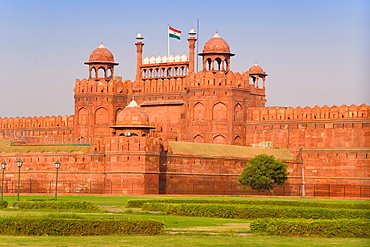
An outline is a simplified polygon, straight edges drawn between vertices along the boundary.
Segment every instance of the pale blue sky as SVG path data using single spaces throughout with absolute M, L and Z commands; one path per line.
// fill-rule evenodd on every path
M 196 28 L 196 19 L 200 20 L 199 53 L 203 48 L 204 43 L 213 36 L 216 31 L 229 43 L 232 52 L 236 54 L 231 61 L 231 69 L 236 72 L 246 72 L 256 61 L 269 75 L 266 82 L 268 106 L 314 106 L 370 103 L 370 46 L 370 1 L 350 0 L 346 1 L 338 0 L 277 1 L 217 0 L 158 1 L 78 0 L 50 1 L 46 0 L 0 0 L 0 86 L 0 117 L 60 115 L 73 115 L 73 88 L 76 80 L 88 77 L 88 67 L 82 63 L 88 60 L 90 53 L 102 42 L 114 54 L 116 62 L 120 62 L 115 74 L 134 81 L 136 60 L 135 37 L 140 30 L 144 37 L 144 55 L 162 56 L 167 53 L 167 24 L 183 31 L 182 41 L 171 40 L 171 52 L 181 54 L 188 51 L 187 34 L 191 27 Z

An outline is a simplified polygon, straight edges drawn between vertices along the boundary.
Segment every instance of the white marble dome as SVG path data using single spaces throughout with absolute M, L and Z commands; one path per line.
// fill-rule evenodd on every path
M 175 57 L 171 54 L 168 59 L 169 62 L 175 62 Z
M 162 58 L 159 54 L 156 59 L 156 63 L 162 63 Z
M 181 61 L 181 57 L 178 53 L 175 57 L 175 62 L 180 62 Z
M 184 53 L 181 57 L 181 61 L 188 61 L 188 58 L 186 54 Z
M 168 62 L 168 58 L 166 54 L 162 57 L 162 63 L 167 63 Z

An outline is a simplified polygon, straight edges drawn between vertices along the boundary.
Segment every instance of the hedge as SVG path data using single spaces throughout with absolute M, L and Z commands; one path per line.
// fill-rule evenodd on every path
M 59 201 L 51 200 L 21 200 L 23 201 L 16 202 L 15 201 L 14 206 L 16 206 L 20 209 L 55 209 L 78 210 L 95 211 L 99 210 L 98 206 L 96 204 L 89 202 L 74 200 L 57 200 Z
M 116 235 L 133 235 L 137 234 L 146 235 L 156 235 L 163 234 L 165 227 L 164 223 L 160 221 L 147 219 L 145 220 L 121 219 L 103 219 L 85 218 L 81 219 L 71 218 L 50 218 L 52 217 L 44 218 L 34 218 L 30 217 L 26 218 L 22 217 L 7 217 L 1 218 L 0 216 L 0 234 L 5 235 L 33 235 L 38 236 L 42 235 L 63 236 Z
M 4 200 L 0 200 L 0 208 L 7 208 L 8 204 L 8 202 Z
M 286 219 L 264 219 L 254 220 L 251 224 L 251 231 L 259 231 L 267 233 L 271 235 L 303 237 L 307 236 L 314 237 L 319 237 L 356 238 L 370 238 L 370 221 L 362 219 L 349 219 L 327 220 Z
M 131 199 L 126 203 L 126 207 L 137 208 L 141 208 L 144 203 L 185 203 L 206 204 L 210 203 L 215 204 L 241 204 L 264 205 L 268 205 L 291 206 L 316 207 L 325 208 L 336 208 L 359 209 L 370 209 L 370 203 L 343 203 L 337 202 L 301 201 L 274 200 L 256 200 L 242 199 L 238 200 L 230 199 L 232 200 L 215 199 L 211 200 L 187 199 Z
M 209 217 L 232 218 L 248 219 L 267 218 L 294 218 L 317 219 L 333 219 L 346 218 L 350 219 L 363 218 L 370 218 L 370 211 L 355 209 L 341 209 L 301 207 L 278 206 L 260 205 L 243 205 L 221 204 L 180 204 L 158 203 L 145 203 L 142 208 L 149 211 L 160 211 L 169 214 L 187 216 Z

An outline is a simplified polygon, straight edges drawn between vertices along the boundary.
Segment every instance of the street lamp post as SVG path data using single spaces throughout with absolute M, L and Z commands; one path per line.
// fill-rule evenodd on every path
M 23 161 L 20 159 L 18 159 L 17 162 L 16 162 L 19 169 L 18 176 L 18 186 L 17 201 L 21 200 L 20 199 L 20 170 L 23 164 Z
M 55 193 L 55 200 L 57 200 L 58 184 L 58 171 L 60 167 L 61 164 L 58 159 L 55 163 L 56 171 L 56 178 Z
M 3 200 L 4 183 L 4 172 L 7 165 L 7 164 L 4 160 L 1 164 L 2 172 L 2 178 L 1 193 L 1 200 Z

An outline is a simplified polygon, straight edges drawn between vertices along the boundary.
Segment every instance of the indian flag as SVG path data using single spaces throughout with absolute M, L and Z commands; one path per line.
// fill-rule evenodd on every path
M 171 27 L 172 26 L 168 26 L 168 30 L 169 36 L 170 38 L 174 38 L 180 40 L 181 31 Z

